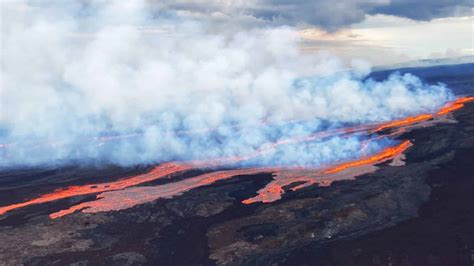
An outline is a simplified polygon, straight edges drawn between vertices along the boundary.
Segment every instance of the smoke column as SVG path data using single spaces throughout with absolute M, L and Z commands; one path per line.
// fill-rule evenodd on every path
M 370 65 L 355 60 L 350 69 L 335 57 L 326 53 L 302 54 L 299 49 L 300 39 L 297 30 L 290 27 L 241 29 L 215 32 L 204 23 L 182 18 L 176 14 L 153 8 L 140 1 L 71 2 L 62 4 L 56 1 L 45 5 L 16 1 L 3 4 L 2 17 L 0 136 L 0 168 L 30 166 L 59 165 L 74 163 L 131 165 L 177 160 L 182 161 L 237 156 L 254 153 L 269 143 L 348 125 L 381 122 L 434 111 L 454 97 L 444 85 L 426 85 L 413 75 L 392 75 L 386 81 L 377 82 L 363 78 L 370 72 Z M 281 147 L 274 152 L 246 163 L 262 166 L 283 165 L 315 165 L 357 157 L 363 143 L 356 135 L 346 138 L 337 137 Z M 377 152 L 391 143 L 385 139 L 380 139 L 369 146 L 369 152 Z

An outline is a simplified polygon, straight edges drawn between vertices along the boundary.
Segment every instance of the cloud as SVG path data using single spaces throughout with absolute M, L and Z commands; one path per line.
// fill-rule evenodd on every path
M 457 16 L 472 16 L 472 11 L 474 6 L 474 2 L 470 0 L 458 0 L 454 1 L 448 0 L 444 0 L 424 1 L 422 2 L 414 0 L 393 0 L 389 3 L 391 4 L 378 6 L 369 11 L 370 14 L 383 14 L 409 18 L 415 20 L 419 20 L 423 21 L 430 20 L 437 18 L 441 18 Z
M 331 31 L 363 21 L 367 15 L 385 14 L 418 20 L 428 20 L 447 17 L 472 15 L 473 2 L 469 0 L 441 0 L 427 1 L 405 0 L 341 0 L 337 1 L 329 0 L 264 0 L 242 1 L 220 1 L 216 0 L 192 1 L 181 0 L 175 1 L 159 1 L 151 0 L 150 2 L 157 12 L 168 12 L 176 15 L 220 22 L 225 25 L 268 26 L 289 25 L 296 26 L 300 25 L 321 27 Z
M 334 30 L 363 20 L 368 11 L 377 6 L 383 4 L 388 1 L 382 0 L 344 0 L 336 2 L 329 0 L 295 1 L 282 0 L 274 1 L 264 1 L 261 10 L 254 13 L 256 17 L 260 18 L 280 24 L 303 25 L 319 26 L 330 30 Z
M 438 19 L 428 22 L 419 22 L 407 19 L 385 15 L 369 15 L 365 20 L 346 29 L 341 29 L 335 32 L 328 32 L 318 28 L 308 28 L 298 30 L 304 41 L 302 47 L 303 51 L 311 52 L 323 50 L 333 52 L 348 63 L 354 58 L 364 58 L 376 66 L 390 65 L 404 62 L 436 57 L 460 57 L 472 54 L 472 37 L 471 37 L 473 18 L 465 17 Z M 459 63 L 465 62 L 459 58 Z

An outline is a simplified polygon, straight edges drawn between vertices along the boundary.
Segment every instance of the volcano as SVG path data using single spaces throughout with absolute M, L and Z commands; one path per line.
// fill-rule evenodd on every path
M 324 265 L 471 265 L 474 254 L 474 213 L 469 206 L 473 199 L 474 122 L 474 90 L 466 91 L 466 87 L 472 86 L 472 73 L 456 72 L 462 82 L 456 82 L 456 78 L 433 74 L 437 69 L 410 69 L 414 72 L 430 73 L 429 82 L 445 82 L 459 95 L 435 112 L 406 117 L 393 121 L 344 127 L 289 138 L 266 144 L 250 154 L 205 160 L 167 162 L 157 165 L 129 167 L 107 166 L 99 169 L 76 166 L 3 170 L 0 174 L 0 260 L 6 264 L 75 264 L 94 265 L 102 263 L 140 265 L 307 265 L 318 260 Z M 270 166 L 244 167 L 238 164 L 266 154 L 283 146 L 309 142 L 335 136 L 347 138 L 355 135 L 363 139 L 360 157 L 313 167 Z M 364 152 L 373 142 L 383 138 L 391 140 L 391 144 L 372 153 Z M 102 137 L 96 141 L 103 143 L 141 135 Z M 385 73 L 372 73 L 375 80 Z M 473 64 L 462 67 L 472 70 Z

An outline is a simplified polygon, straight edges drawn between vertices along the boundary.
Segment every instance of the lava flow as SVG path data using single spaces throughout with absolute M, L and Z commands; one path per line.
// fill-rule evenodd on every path
M 141 184 L 187 171 L 194 168 L 204 168 L 230 165 L 256 157 L 276 149 L 278 146 L 311 141 L 338 135 L 345 135 L 364 132 L 371 136 L 362 145 L 366 148 L 366 143 L 383 136 L 394 137 L 404 131 L 406 127 L 433 119 L 443 116 L 463 107 L 465 103 L 474 101 L 474 97 L 463 97 L 447 104 L 437 112 L 432 114 L 423 114 L 385 123 L 372 125 L 361 125 L 349 128 L 343 128 L 319 132 L 309 135 L 286 139 L 264 145 L 251 154 L 240 156 L 182 163 L 166 163 L 155 167 L 148 173 L 105 183 L 80 186 L 73 186 L 53 192 L 25 202 L 0 207 L 0 215 L 19 208 L 82 195 L 97 194 L 96 200 L 79 204 L 53 214 L 49 217 L 56 218 L 80 210 L 84 212 L 93 212 L 124 209 L 161 198 L 167 198 L 179 195 L 186 191 L 203 186 L 238 175 L 250 175 L 260 173 L 273 173 L 274 180 L 258 192 L 258 196 L 243 201 L 246 205 L 255 202 L 270 202 L 280 199 L 285 187 L 297 184 L 290 189 L 297 190 L 312 184 L 327 185 L 336 180 L 350 179 L 377 169 L 374 165 L 394 158 L 401 155 L 411 144 L 408 140 L 394 147 L 389 147 L 379 153 L 349 162 L 343 162 L 337 165 L 318 169 L 272 168 L 252 168 L 213 172 L 154 187 L 133 187 Z M 397 129 L 395 132 L 372 136 L 372 134 L 386 131 L 388 129 Z M 109 139 L 102 139 L 103 142 Z
M 456 110 L 463 108 L 465 103 L 471 102 L 474 101 L 474 96 L 469 96 L 471 97 L 466 97 L 460 98 L 454 101 L 449 103 L 442 108 L 442 109 L 438 111 L 437 115 L 445 115 Z
M 53 192 L 25 202 L 14 204 L 0 208 L 0 215 L 5 214 L 6 212 L 31 205 L 39 204 L 72 197 L 77 196 L 98 193 L 107 191 L 118 190 L 148 182 L 190 169 L 189 166 L 172 163 L 167 163 L 155 167 L 148 173 L 127 178 L 112 182 L 79 186 L 71 186 L 64 189 L 60 189 Z
M 200 175 L 183 180 L 162 185 L 154 186 L 131 187 L 123 190 L 119 190 L 102 193 L 97 196 L 95 201 L 85 202 L 71 207 L 71 208 L 50 214 L 50 219 L 55 219 L 79 210 L 90 213 L 127 209 L 137 205 L 149 202 L 162 198 L 170 198 L 181 194 L 192 189 L 212 184 L 218 181 L 241 175 L 250 175 L 267 172 L 272 172 L 272 169 L 258 168 L 253 169 L 242 169 L 223 171 L 219 171 Z
M 276 168 L 250 168 L 234 170 L 220 171 L 200 175 L 183 180 L 157 186 L 133 187 L 121 190 L 116 190 L 99 194 L 96 196 L 96 200 L 82 203 L 49 215 L 52 220 L 74 212 L 79 211 L 90 213 L 109 211 L 115 211 L 130 208 L 134 206 L 157 200 L 163 198 L 170 198 L 181 194 L 192 189 L 212 184 L 218 181 L 227 179 L 241 175 L 254 175 L 260 173 L 273 173 L 277 175 L 281 172 L 287 172 L 286 182 L 290 183 L 301 182 L 315 182 L 311 179 L 306 179 L 298 176 L 298 170 L 287 170 Z M 405 141 L 395 147 L 390 147 L 381 152 L 370 157 L 349 163 L 341 164 L 342 168 L 337 171 L 341 171 L 350 167 L 355 167 L 369 164 L 378 163 L 391 159 L 395 156 L 400 154 L 410 146 L 410 141 Z M 266 203 L 280 199 L 284 191 L 282 186 L 271 183 L 261 191 L 257 197 L 243 201 L 244 205 L 259 201 Z M 330 179 L 329 172 L 325 171 L 317 177 Z M 336 170 L 330 169 L 330 173 L 334 173 Z M 287 174 L 294 172 L 292 177 Z M 304 186 L 299 186 L 296 190 Z M 316 174 L 319 171 L 315 170 Z
M 389 147 L 378 153 L 368 157 L 340 164 L 332 167 L 320 169 L 305 169 L 281 170 L 274 173 L 274 180 L 262 189 L 258 191 L 258 195 L 252 198 L 242 201 L 242 203 L 247 204 L 258 202 L 269 203 L 280 199 L 284 192 L 283 188 L 289 186 L 293 192 L 305 187 L 314 184 L 318 184 L 321 186 L 328 186 L 334 181 L 351 179 L 361 175 L 375 171 L 377 169 L 374 165 L 393 159 L 402 154 L 406 149 L 412 145 L 407 139 L 400 144 L 393 147 Z M 290 187 L 293 184 L 299 184 L 296 186 Z M 346 172 L 349 168 L 352 172 Z
M 411 144 L 409 140 L 405 140 L 399 145 L 395 147 L 390 147 L 386 149 L 380 153 L 374 155 L 367 158 L 356 160 L 352 162 L 344 163 L 329 169 L 325 170 L 324 173 L 329 174 L 335 173 L 350 168 L 368 164 L 374 163 L 385 160 L 388 158 L 392 158 L 396 155 L 400 154 L 406 150 Z
M 372 133 L 379 132 L 388 129 L 394 128 L 411 125 L 417 123 L 423 122 L 434 118 L 440 116 L 446 115 L 456 110 L 461 109 L 464 105 L 466 103 L 474 101 L 474 97 L 470 96 L 471 97 L 465 97 L 459 98 L 453 101 L 448 103 L 437 112 L 434 114 L 423 114 L 389 122 L 381 124 L 372 131 Z

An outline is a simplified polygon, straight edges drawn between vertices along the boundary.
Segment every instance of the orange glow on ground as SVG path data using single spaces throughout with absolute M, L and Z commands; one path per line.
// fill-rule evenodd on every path
M 343 163 L 337 166 L 328 169 L 323 172 L 329 174 L 345 170 L 346 169 L 359 166 L 364 165 L 375 163 L 382 160 L 393 157 L 404 152 L 410 145 L 410 141 L 406 140 L 397 146 L 387 148 L 379 153 L 363 159 L 356 160 L 351 162 Z
M 115 190 L 97 195 L 96 200 L 79 204 L 49 215 L 52 220 L 77 211 L 81 211 L 90 213 L 117 210 L 126 209 L 141 204 L 163 198 L 170 198 L 181 194 L 192 189 L 212 184 L 218 181 L 228 179 L 240 175 L 250 175 L 260 173 L 277 173 L 282 170 L 275 168 L 251 168 L 247 169 L 242 169 L 223 171 L 219 171 L 201 175 L 183 180 L 153 187 L 136 187 L 120 190 Z M 404 141 L 399 145 L 394 147 L 390 147 L 377 154 L 367 158 L 348 163 L 344 163 L 332 168 L 325 170 L 322 174 L 330 174 L 350 168 L 380 162 L 392 158 L 406 150 L 410 146 L 410 141 Z M 249 204 L 260 201 L 260 202 L 267 203 L 280 199 L 284 192 L 283 185 L 276 183 L 270 183 L 264 189 L 259 191 L 259 195 L 253 198 L 242 201 L 245 204 Z M 296 176 L 285 181 L 286 185 L 300 181 L 304 183 L 293 188 L 294 191 L 309 185 L 311 181 L 307 178 Z M 321 184 L 324 185 L 324 180 Z
M 5 214 L 6 212 L 31 205 L 39 204 L 67 198 L 77 196 L 98 193 L 109 191 L 122 189 L 169 176 L 169 175 L 190 169 L 189 166 L 172 163 L 167 163 L 155 167 L 148 173 L 118 180 L 113 182 L 86 185 L 84 186 L 71 186 L 64 189 L 60 189 L 48 194 L 43 195 L 38 198 L 24 202 L 3 207 L 0 207 L 0 215 Z
M 428 120 L 436 117 L 437 116 L 445 115 L 462 108 L 464 105 L 466 103 L 474 101 L 474 97 L 463 97 L 448 103 L 443 107 L 435 114 L 423 114 L 416 116 L 409 117 L 402 119 L 384 123 L 375 128 L 372 132 L 373 133 L 381 131 L 387 129 L 405 126 L 410 125 Z
M 249 175 L 272 171 L 272 169 L 258 168 L 253 169 L 243 169 L 223 171 L 219 171 L 205 174 L 179 181 L 162 185 L 141 187 L 133 187 L 126 189 L 107 192 L 97 195 L 97 200 L 83 203 L 73 206 L 68 209 L 57 212 L 50 215 L 50 219 L 55 219 L 80 210 L 84 212 L 91 213 L 107 211 L 127 209 L 137 205 L 149 202 L 162 198 L 170 198 L 181 194 L 192 189 L 212 184 L 218 181 L 241 175 Z
M 402 119 L 386 123 L 383 124 L 379 126 L 372 131 L 373 133 L 381 131 L 387 129 L 404 126 L 410 125 L 428 120 L 434 117 L 430 114 L 423 114 L 421 115 L 415 116 Z
M 464 97 L 456 100 L 445 105 L 442 109 L 438 111 L 437 115 L 445 115 L 459 109 L 463 108 L 465 103 L 471 102 L 474 101 L 474 97 Z
M 474 97 L 463 97 L 447 104 L 434 114 L 425 114 L 376 125 L 362 125 L 319 132 L 306 136 L 302 136 L 267 144 L 248 155 L 189 162 L 181 164 L 172 162 L 156 166 L 148 173 L 130 177 L 111 182 L 78 186 L 67 187 L 25 202 L 0 207 L 0 216 L 10 211 L 32 205 L 39 204 L 81 195 L 98 194 L 96 200 L 73 206 L 67 209 L 50 215 L 52 219 L 80 210 L 87 212 L 93 212 L 124 209 L 161 198 L 167 198 L 179 195 L 186 191 L 211 184 L 219 180 L 227 179 L 237 175 L 248 175 L 266 172 L 282 177 L 259 191 L 259 195 L 251 199 L 244 200 L 243 203 L 248 204 L 255 202 L 272 202 L 281 198 L 283 187 L 296 183 L 302 183 L 290 189 L 295 190 L 317 183 L 321 185 L 330 185 L 333 180 L 341 180 L 345 176 L 332 177 L 346 170 L 374 164 L 390 159 L 402 153 L 411 145 L 409 141 L 404 141 L 400 145 L 388 148 L 377 154 L 349 162 L 345 162 L 325 169 L 314 170 L 308 169 L 304 170 L 268 168 L 253 168 L 214 172 L 155 187 L 133 187 L 144 183 L 163 178 L 195 168 L 201 168 L 228 165 L 253 158 L 274 150 L 278 146 L 310 141 L 332 136 L 361 132 L 372 133 L 394 128 L 403 133 L 404 127 L 429 120 L 438 116 L 442 116 L 461 108 L 468 102 L 474 101 Z M 98 141 L 105 142 L 119 137 L 102 138 Z M 1 144 L 0 148 L 9 144 Z M 368 144 L 363 143 L 363 147 Z
M 371 172 L 371 171 L 376 169 L 372 165 L 392 159 L 404 152 L 412 144 L 407 140 L 394 147 L 389 147 L 378 153 L 369 157 L 363 159 L 355 160 L 351 162 L 342 163 L 333 167 L 322 169 L 316 169 L 312 171 L 313 173 L 303 170 L 281 170 L 273 173 L 275 176 L 273 181 L 268 184 L 263 189 L 259 190 L 257 196 L 242 201 L 243 204 L 250 204 L 258 202 L 267 203 L 273 202 L 281 199 L 281 197 L 284 192 L 283 187 L 290 186 L 292 185 L 290 184 L 301 183 L 289 189 L 295 191 L 313 184 L 317 184 L 321 186 L 328 186 L 334 181 L 338 180 L 351 179 L 359 175 Z M 365 169 L 356 170 L 351 173 L 338 173 L 345 170 L 359 168 L 364 168 L 364 166 L 372 166 Z

